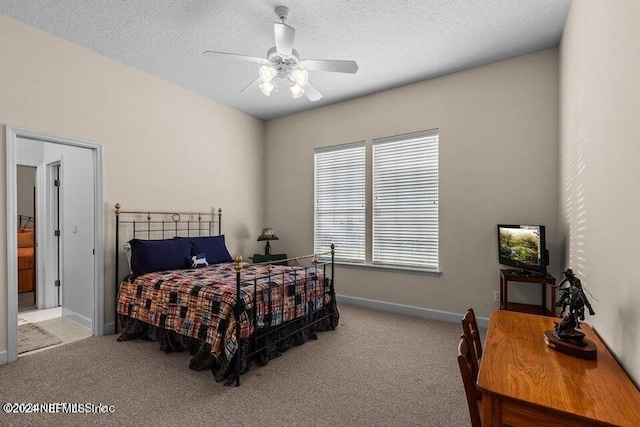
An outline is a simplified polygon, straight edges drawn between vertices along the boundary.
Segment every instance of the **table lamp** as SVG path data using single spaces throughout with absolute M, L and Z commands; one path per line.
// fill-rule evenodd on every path
M 270 242 L 268 241 L 275 240 L 279 240 L 279 239 L 275 234 L 272 228 L 263 228 L 260 235 L 257 240 L 258 241 L 265 241 L 267 242 L 265 248 L 265 255 L 270 255 L 271 253 L 271 249 Z

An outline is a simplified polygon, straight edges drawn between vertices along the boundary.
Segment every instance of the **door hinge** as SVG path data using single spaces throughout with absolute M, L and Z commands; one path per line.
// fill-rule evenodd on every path
M 56 179 L 55 181 L 54 179 L 54 186 L 59 187 L 61 183 L 60 184 L 60 180 Z
M 95 249 L 93 249 L 92 252 L 93 255 L 95 255 Z
M 61 233 L 60 234 L 60 230 L 55 230 L 54 232 L 54 236 L 56 237 L 60 237 Z
M 61 285 L 61 281 L 59 280 L 55 280 L 55 285 L 56 287 L 60 287 Z

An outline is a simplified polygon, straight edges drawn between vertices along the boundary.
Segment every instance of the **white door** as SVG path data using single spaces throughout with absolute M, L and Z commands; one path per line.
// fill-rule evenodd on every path
M 38 240 L 38 252 L 37 256 L 39 273 L 42 279 L 38 283 L 38 308 L 49 308 L 61 306 L 60 288 L 62 267 L 60 210 L 61 206 L 61 194 L 59 186 L 61 169 L 62 156 L 57 156 L 53 159 L 45 160 L 39 169 L 43 169 L 40 188 L 40 195 L 41 199 L 38 205 L 38 212 L 37 217 L 39 232 L 37 236 Z
M 95 214 L 94 207 L 95 190 L 93 153 L 91 149 L 50 143 L 45 143 L 45 152 L 49 157 L 59 152 L 62 157 L 59 182 L 60 202 L 59 208 L 60 250 L 61 257 L 60 270 L 60 304 L 63 308 L 63 316 L 91 330 L 94 313 Z

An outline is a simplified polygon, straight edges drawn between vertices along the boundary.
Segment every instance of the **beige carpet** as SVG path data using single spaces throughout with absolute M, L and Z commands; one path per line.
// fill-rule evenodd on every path
M 290 350 L 264 367 L 254 368 L 242 378 L 241 387 L 227 387 L 213 381 L 210 371 L 195 372 L 188 368 L 189 355 L 185 353 L 166 354 L 160 351 L 157 343 L 141 341 L 115 342 L 115 336 L 94 337 L 21 358 L 17 362 L 0 367 L 0 402 L 85 402 L 115 405 L 113 414 L 0 414 L 0 426 L 51 425 L 142 425 L 275 426 L 465 426 L 470 424 L 464 393 L 456 360 L 456 352 L 461 330 L 460 325 L 402 316 L 342 305 L 340 324 L 335 331 L 319 333 L 319 339 Z
M 32 323 L 18 325 L 18 354 L 20 354 L 34 350 L 43 348 L 62 343 L 62 340 L 49 332 Z

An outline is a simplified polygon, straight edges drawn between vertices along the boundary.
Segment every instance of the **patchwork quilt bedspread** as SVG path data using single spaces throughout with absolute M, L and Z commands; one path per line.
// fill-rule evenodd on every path
M 214 358 L 230 360 L 238 348 L 238 339 L 236 332 L 235 308 L 237 304 L 235 263 L 224 263 L 197 269 L 175 270 L 144 274 L 121 283 L 117 306 L 118 313 L 151 325 L 204 341 L 211 345 L 211 352 Z M 250 338 L 255 328 L 279 325 L 319 309 L 331 302 L 328 280 L 324 280 L 322 269 L 273 265 L 271 275 L 267 273 L 266 267 L 247 265 L 241 272 L 240 339 Z M 256 306 L 252 305 L 256 295 Z M 253 322 L 254 314 L 256 319 L 255 326 Z

